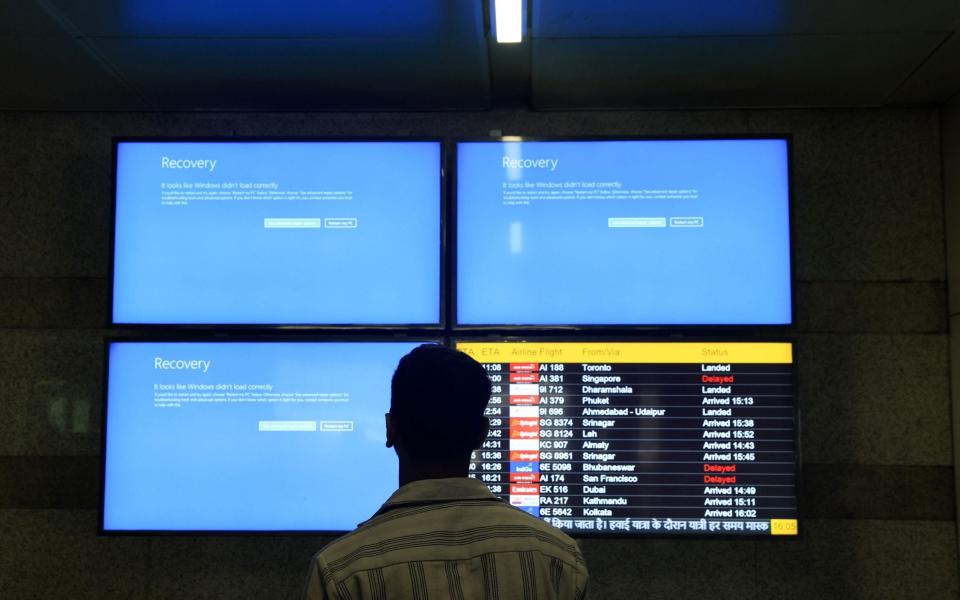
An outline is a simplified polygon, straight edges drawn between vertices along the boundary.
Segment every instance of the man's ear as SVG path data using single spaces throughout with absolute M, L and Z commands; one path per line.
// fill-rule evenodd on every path
M 395 435 L 393 429 L 393 424 L 391 420 L 391 416 L 389 412 L 385 414 L 386 436 L 386 447 L 389 448 L 393 447 L 395 443 Z

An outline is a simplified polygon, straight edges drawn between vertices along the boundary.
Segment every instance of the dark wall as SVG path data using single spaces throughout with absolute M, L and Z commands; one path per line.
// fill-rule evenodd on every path
M 943 174 L 948 291 L 948 310 L 949 318 L 953 431 L 954 464 L 960 456 L 960 96 L 957 96 L 941 108 L 941 119 L 943 166 Z M 960 481 L 955 476 L 955 497 L 960 494 Z
M 957 597 L 958 587 L 939 123 L 936 110 L 617 112 L 537 113 L 532 112 L 343 114 L 0 113 L 0 597 L 5 598 L 268 598 L 295 596 L 308 558 L 325 540 L 311 537 L 97 538 L 103 338 L 108 317 L 112 136 L 485 136 L 493 129 L 520 135 L 791 133 L 794 139 L 797 348 L 804 470 L 802 538 L 776 541 L 584 541 L 594 598 Z

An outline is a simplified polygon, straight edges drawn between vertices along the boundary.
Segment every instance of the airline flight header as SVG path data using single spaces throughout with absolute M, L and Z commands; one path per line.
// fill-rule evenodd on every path
M 740 363 L 769 363 L 789 364 L 793 362 L 791 343 L 716 343 L 665 342 L 583 343 L 562 342 L 552 343 L 520 342 L 459 342 L 456 347 L 482 363 L 501 363 L 517 361 L 532 361 L 558 363 L 715 363 L 723 364 Z

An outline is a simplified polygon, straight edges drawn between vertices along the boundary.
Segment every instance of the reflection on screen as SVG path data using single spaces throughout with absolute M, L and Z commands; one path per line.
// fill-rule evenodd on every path
M 119 323 L 250 324 L 433 324 L 439 321 L 440 196 L 440 143 L 434 142 L 120 142 L 117 151 L 114 299 L 114 321 Z
M 385 445 L 384 415 L 389 409 L 390 378 L 400 358 L 420 342 L 286 343 L 117 343 L 110 346 L 104 505 L 104 530 L 350 530 L 374 513 L 396 488 L 396 457 Z
M 458 143 L 457 198 L 457 321 L 466 325 L 517 324 L 544 325 L 587 324 L 787 324 L 791 322 L 787 147 L 784 139 L 749 140 L 486 142 Z

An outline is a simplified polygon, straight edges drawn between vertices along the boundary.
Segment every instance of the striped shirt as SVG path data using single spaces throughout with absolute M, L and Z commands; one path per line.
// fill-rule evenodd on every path
M 316 555 L 311 564 L 304 595 L 305 600 L 335 599 L 339 600 L 400 598 L 421 599 L 583 599 L 589 574 L 576 541 L 554 527 L 494 497 L 483 483 L 469 478 L 416 480 L 398 489 L 371 519 L 363 523 L 354 531 L 332 542 Z

